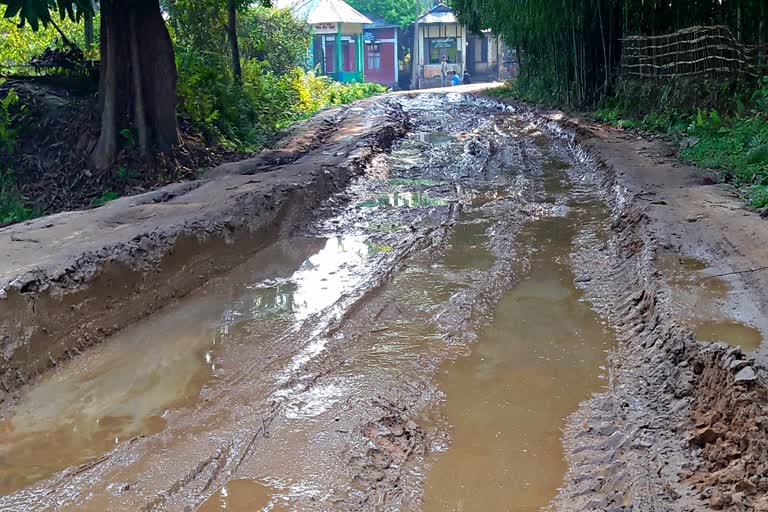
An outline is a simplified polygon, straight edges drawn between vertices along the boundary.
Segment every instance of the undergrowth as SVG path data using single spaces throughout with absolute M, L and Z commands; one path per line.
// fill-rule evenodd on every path
M 220 143 L 229 149 L 241 151 L 257 151 L 268 145 L 279 132 L 299 120 L 306 119 L 319 110 L 331 106 L 344 104 L 386 91 L 385 87 L 371 83 L 355 83 L 343 84 L 297 67 L 283 74 L 278 74 L 270 70 L 266 63 L 254 60 L 244 63 L 241 83 L 222 79 L 224 65 L 211 65 L 211 61 L 196 54 L 180 52 L 178 60 L 179 75 L 178 90 L 181 106 L 181 115 L 185 115 L 198 126 L 210 141 Z
M 26 207 L 16 185 L 11 164 L 11 160 L 18 135 L 18 120 L 24 113 L 25 107 L 20 104 L 18 95 L 12 89 L 4 98 L 0 99 L 0 226 L 29 219 L 35 216 L 34 212 Z
M 601 109 L 593 113 L 595 119 L 627 129 L 638 129 L 645 132 L 665 135 L 680 143 L 680 158 L 699 166 L 719 170 L 723 180 L 731 182 L 742 188 L 747 202 L 754 208 L 768 207 L 768 77 L 764 77 L 759 83 L 752 85 L 735 82 L 668 83 L 661 87 L 652 88 L 648 83 L 633 82 L 620 84 L 616 96 L 604 102 Z
M 503 86 L 485 91 L 488 96 L 499 98 L 506 98 L 511 97 L 523 101 L 549 107 L 565 107 L 568 106 L 558 101 L 559 95 L 554 93 L 541 82 L 531 79 L 525 79 L 518 78 L 507 82 Z
M 748 203 L 754 208 L 768 208 L 768 76 L 756 83 L 731 80 L 674 80 L 663 83 L 648 81 L 622 81 L 617 84 L 615 94 L 603 100 L 592 116 L 597 120 L 626 129 L 635 129 L 645 132 L 667 136 L 680 145 L 679 158 L 699 166 L 718 170 L 723 180 L 730 182 L 741 188 Z M 501 87 L 487 92 L 491 97 L 511 97 L 548 106 L 559 106 L 544 87 L 536 87 L 536 83 L 514 80 Z

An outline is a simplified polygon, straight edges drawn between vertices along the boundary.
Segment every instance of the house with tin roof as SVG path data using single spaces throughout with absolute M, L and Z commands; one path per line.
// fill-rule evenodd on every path
M 461 78 L 466 70 L 475 81 L 494 80 L 498 78 L 500 57 L 502 50 L 501 40 L 489 30 L 474 35 L 457 18 L 452 8 L 439 2 L 419 17 L 415 25 L 414 50 L 415 57 L 411 64 L 417 66 L 416 72 L 417 88 L 434 87 L 444 85 L 442 78 L 442 59 L 446 59 L 448 71 L 455 71 Z
M 360 13 L 342 0 L 278 0 L 277 7 L 290 9 L 295 17 L 307 23 L 312 33 L 312 40 L 309 59 L 313 67 L 319 68 L 320 72 L 341 82 L 364 81 L 364 51 L 363 26 L 374 23 L 369 18 Z

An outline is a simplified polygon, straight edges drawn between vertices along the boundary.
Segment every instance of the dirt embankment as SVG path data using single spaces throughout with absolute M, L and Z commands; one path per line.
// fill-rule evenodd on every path
M 675 287 L 673 272 L 664 262 L 670 255 L 676 263 L 693 256 L 707 267 L 691 275 L 695 295 L 713 280 L 722 280 L 725 291 L 713 315 L 750 324 L 766 334 L 768 318 L 768 272 L 757 270 L 768 266 L 768 225 L 757 214 L 746 211 L 736 196 L 723 186 L 705 185 L 705 171 L 674 161 L 674 150 L 661 141 L 651 141 L 584 121 L 548 115 L 577 133 L 576 139 L 603 175 L 603 189 L 614 212 L 609 242 L 602 248 L 581 248 L 575 252 L 577 264 L 593 272 L 582 284 L 588 299 L 612 322 L 622 343 L 610 357 L 610 387 L 584 404 L 571 419 L 564 439 L 570 468 L 556 505 L 563 510 L 768 510 L 768 401 L 765 345 L 748 355 L 732 345 L 696 341 L 689 319 L 698 313 L 685 307 L 686 295 Z
M 11 403 L 16 389 L 42 372 L 201 285 L 212 276 L 230 269 L 301 221 L 325 198 L 345 185 L 375 154 L 405 132 L 405 118 L 396 106 L 380 99 L 360 102 L 351 107 L 328 110 L 295 128 L 275 149 L 239 163 L 214 169 L 206 179 L 171 185 L 146 194 L 120 199 L 94 210 L 63 213 L 0 229 L 0 374 L 0 405 Z

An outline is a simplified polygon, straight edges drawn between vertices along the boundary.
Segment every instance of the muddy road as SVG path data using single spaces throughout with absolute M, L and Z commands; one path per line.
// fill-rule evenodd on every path
M 696 221 L 674 222 L 674 206 L 659 215 L 653 210 L 669 204 L 645 174 L 616 171 L 635 164 L 611 152 L 624 135 L 595 133 L 574 121 L 470 94 L 442 93 L 385 97 L 327 118 L 323 138 L 300 133 L 279 154 L 214 172 L 214 183 L 236 179 L 235 188 L 274 178 L 287 190 L 320 185 L 324 193 L 289 195 L 277 212 L 289 211 L 290 223 L 266 229 L 268 243 L 231 243 L 205 255 L 227 255 L 231 270 L 197 276 L 205 284 L 172 294 L 166 306 L 124 326 L 89 349 L 50 358 L 55 368 L 8 387 L 0 428 L 0 510 L 379 511 L 688 510 L 768 510 L 767 400 L 762 374 L 766 305 L 752 273 L 731 273 L 721 239 L 695 240 Z M 202 272 L 177 250 L 175 272 Z M 364 117 L 371 133 L 388 133 L 386 143 L 355 129 Z

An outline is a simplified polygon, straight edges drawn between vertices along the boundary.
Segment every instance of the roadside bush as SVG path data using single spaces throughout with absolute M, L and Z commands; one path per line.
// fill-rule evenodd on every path
M 19 27 L 17 22 L 11 19 L 0 18 L 0 65 L 2 65 L 4 74 L 29 74 L 30 70 L 29 64 L 32 59 L 39 56 L 49 50 L 62 48 L 61 36 L 52 26 L 44 27 L 37 31 L 32 31 L 27 28 Z M 70 41 L 82 48 L 84 47 L 84 38 L 82 26 L 67 18 L 57 22 Z M 94 22 L 95 32 L 95 41 L 98 41 L 98 35 L 99 23 L 97 18 Z M 85 57 L 92 58 L 96 55 L 88 55 Z
M 758 208 L 768 206 L 768 195 L 765 190 L 768 185 L 768 119 L 761 114 L 746 118 L 730 119 L 724 126 L 706 131 L 692 131 L 699 136 L 697 141 L 684 149 L 681 153 L 682 158 L 698 165 L 721 170 L 725 179 L 747 187 L 746 193 L 752 206 Z
M 720 170 L 724 179 L 742 187 L 747 200 L 752 207 L 761 208 L 768 206 L 768 76 L 749 87 L 745 84 L 702 82 L 698 87 L 690 83 L 690 96 L 669 84 L 661 89 L 640 83 L 626 83 L 619 88 L 620 94 L 606 101 L 601 109 L 592 114 L 595 118 L 606 123 L 626 128 L 638 128 L 646 132 L 664 134 L 682 142 L 681 158 L 699 166 Z
M 297 67 L 303 67 L 307 59 L 307 50 L 311 42 L 311 35 L 305 22 L 296 19 L 288 9 L 276 9 L 260 6 L 252 6 L 244 11 L 238 18 L 238 28 L 241 57 L 244 62 L 255 61 L 261 62 L 269 70 L 278 74 L 285 74 Z
M 223 61 L 214 66 L 211 59 L 203 59 L 197 53 L 179 52 L 178 62 L 179 74 L 178 90 L 182 113 L 198 126 L 210 140 L 219 142 L 230 148 L 245 151 L 256 151 L 267 145 L 279 131 L 325 107 L 343 104 L 383 92 L 385 88 L 376 84 L 366 83 L 342 84 L 296 67 L 281 75 L 270 70 L 269 64 L 254 60 L 247 61 L 244 66 L 241 85 L 225 79 L 227 66 Z
M 11 89 L 6 96 L 0 100 L 0 226 L 28 219 L 34 216 L 32 211 L 25 206 L 18 190 L 11 166 L 11 160 L 18 135 L 19 118 L 24 114 L 24 106 L 20 104 L 18 95 Z
M 533 77 L 529 78 L 525 76 L 507 81 L 502 87 L 497 88 L 486 91 L 489 96 L 502 98 L 507 97 L 511 97 L 531 103 L 553 107 L 561 105 L 559 99 L 562 95 L 561 88 L 550 90 L 546 81 L 537 75 Z

